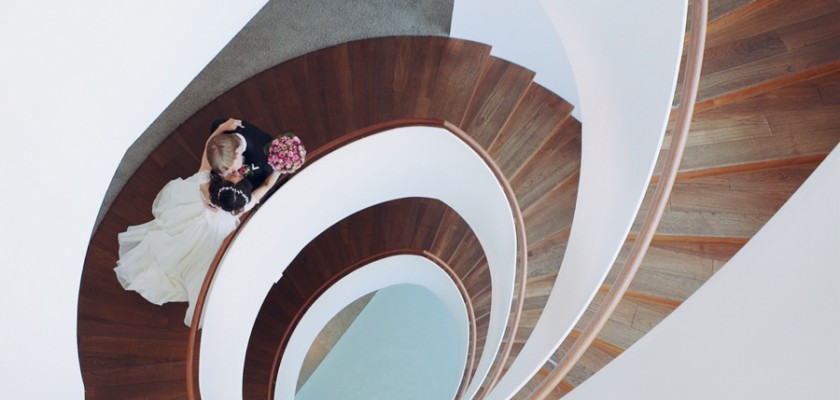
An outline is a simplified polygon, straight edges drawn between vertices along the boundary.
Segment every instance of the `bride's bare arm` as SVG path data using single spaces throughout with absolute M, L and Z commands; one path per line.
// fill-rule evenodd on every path
M 275 171 L 271 173 L 263 183 L 257 188 L 252 191 L 252 198 L 258 202 L 262 200 L 262 199 L 267 193 L 276 183 L 280 176 L 280 173 Z

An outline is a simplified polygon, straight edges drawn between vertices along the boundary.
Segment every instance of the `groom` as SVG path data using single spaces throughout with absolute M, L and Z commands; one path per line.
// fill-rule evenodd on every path
M 214 121 L 211 125 L 211 131 L 213 135 L 208 142 L 207 147 L 208 161 L 215 172 L 225 178 L 232 173 L 237 172 L 251 183 L 253 188 L 259 188 L 274 170 L 268 163 L 265 148 L 274 138 L 249 122 L 239 120 L 230 119 Z M 221 133 L 216 131 L 222 129 Z

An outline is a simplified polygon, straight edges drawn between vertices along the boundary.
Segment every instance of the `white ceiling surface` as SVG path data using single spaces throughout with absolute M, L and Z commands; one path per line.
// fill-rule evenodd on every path
M 0 210 L 5 235 L 0 243 L 4 279 L 0 280 L 0 297 L 4 328 L 0 334 L 1 371 L 0 392 L 4 398 L 83 398 L 84 394 L 79 368 L 76 340 L 77 299 L 81 271 L 93 224 L 106 189 L 119 162 L 128 147 L 191 80 L 252 17 L 265 4 L 266 0 L 245 0 L 234 2 L 188 0 L 184 1 L 122 2 L 90 0 L 81 3 L 53 1 L 5 3 L 0 18 L 0 107 L 5 152 L 0 159 L 0 167 L 10 174 Z
M 715 275 L 667 318 L 624 353 L 563 399 L 733 399 L 840 399 L 840 277 L 840 161 L 840 147 L 837 147 L 772 219 Z

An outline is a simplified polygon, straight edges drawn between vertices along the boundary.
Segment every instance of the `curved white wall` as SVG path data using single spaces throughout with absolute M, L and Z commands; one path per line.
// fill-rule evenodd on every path
M 208 4 L 197 0 L 170 2 L 120 2 L 93 0 L 82 2 L 9 2 L 0 15 L 0 104 L 4 154 L 0 159 L 0 167 L 11 174 L 10 181 L 25 180 L 27 185 L 15 185 L 15 198 L 3 197 L 0 213 L 4 234 L 0 244 L 3 278 L 0 282 L 0 299 L 4 327 L 0 335 L 1 370 L 0 397 L 14 399 L 68 399 L 85 397 L 78 362 L 76 330 L 79 281 L 88 243 L 100 204 L 116 167 L 129 145 L 267 1 L 259 0 Z
M 779 211 L 727 264 L 669 316 L 620 356 L 569 394 L 564 399 L 600 399 L 623 398 L 659 400 L 674 399 L 696 400 L 715 399 L 782 399 L 836 400 L 840 397 L 840 275 L 840 152 L 838 146 Z
M 540 1 L 532 0 L 455 0 L 450 35 L 454 38 L 466 39 L 492 45 L 491 54 L 502 59 L 515 63 L 536 72 L 534 81 L 562 97 L 576 107 L 572 112 L 573 117 L 581 119 L 578 91 L 565 49 L 550 19 Z
M 583 128 L 582 161 L 577 206 L 565 258 L 543 314 L 521 352 L 489 397 L 493 399 L 509 398 L 539 369 L 571 330 L 604 279 L 627 235 L 650 179 L 668 119 L 679 65 L 685 27 L 687 1 L 659 0 L 621 1 L 597 0 L 568 0 L 564 1 L 540 1 L 552 22 L 565 51 L 562 58 L 572 69 L 568 71 L 563 63 L 523 63 L 537 73 L 537 77 L 561 75 L 559 81 L 572 80 L 576 85 L 561 85 L 558 92 L 561 97 L 569 97 L 579 110 Z M 536 44 L 523 45 L 516 32 L 537 30 L 541 19 L 534 16 L 534 2 L 495 1 L 491 3 L 456 0 L 452 33 L 466 32 L 487 39 L 494 48 L 527 50 L 556 51 Z M 518 57 L 515 50 L 509 56 Z M 562 92 L 576 88 L 577 92 Z M 470 29 L 459 29 L 464 24 Z M 483 18 L 472 19 L 473 14 Z
M 202 397 L 206 399 L 232 399 L 241 397 L 242 372 L 250 331 L 265 296 L 286 267 L 306 244 L 331 225 L 360 210 L 385 201 L 408 197 L 424 197 L 438 199 L 460 214 L 476 235 L 488 260 L 493 287 L 486 346 L 477 363 L 477 378 L 467 390 L 474 392 L 478 390 L 481 378 L 488 372 L 494 355 L 501 343 L 512 299 L 516 257 L 516 238 L 512 212 L 500 184 L 488 166 L 471 148 L 452 133 L 442 128 L 416 126 L 395 129 L 373 135 L 349 144 L 321 158 L 296 174 L 263 205 L 240 232 L 228 251 L 214 281 L 204 315 L 199 374 Z M 365 169 L 353 167 L 360 164 L 363 159 Z

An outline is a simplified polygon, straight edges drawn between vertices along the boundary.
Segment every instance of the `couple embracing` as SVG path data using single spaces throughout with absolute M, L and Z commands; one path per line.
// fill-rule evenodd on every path
M 196 299 L 211 262 L 223 241 L 238 225 L 240 215 L 254 207 L 276 183 L 281 174 L 293 172 L 302 165 L 305 152 L 297 137 L 276 139 L 246 121 L 231 118 L 214 122 L 211 127 L 211 134 L 206 143 L 198 172 L 185 179 L 178 178 L 167 183 L 155 198 L 152 208 L 153 220 L 141 225 L 131 226 L 118 235 L 119 257 L 115 270 L 118 280 L 124 289 L 136 291 L 148 301 L 158 305 L 169 302 L 189 302 L 184 322 L 190 325 Z M 277 151 L 270 155 L 268 148 L 284 150 L 279 156 Z M 285 146 L 287 142 L 298 146 Z

